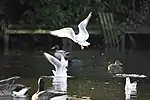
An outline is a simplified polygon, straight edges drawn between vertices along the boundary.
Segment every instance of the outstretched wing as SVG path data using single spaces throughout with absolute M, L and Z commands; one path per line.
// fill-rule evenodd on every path
M 65 60 L 64 56 L 62 54 L 61 56 L 61 62 L 66 68 L 68 65 L 68 60 Z
M 44 54 L 47 59 L 50 63 L 54 65 L 56 72 L 58 68 L 61 67 L 61 62 L 57 59 L 51 55 L 45 52 L 44 53 Z
M 19 76 L 14 76 L 9 78 L 1 80 L 0 79 L 0 83 L 4 83 L 7 82 L 5 83 L 12 81 L 14 81 L 20 78 Z
M 91 11 L 87 18 L 80 22 L 78 26 L 79 30 L 79 32 L 78 36 L 81 37 L 83 38 L 81 39 L 87 40 L 89 38 L 89 34 L 87 30 L 86 29 L 88 23 L 91 17 L 92 12 Z
M 65 37 L 70 39 L 74 41 L 75 33 L 73 29 L 69 27 L 65 28 L 63 28 L 58 30 L 50 31 L 50 34 L 54 36 L 61 37 Z

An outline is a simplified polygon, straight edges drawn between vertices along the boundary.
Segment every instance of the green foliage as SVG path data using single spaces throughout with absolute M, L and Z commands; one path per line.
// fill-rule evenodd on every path
M 119 12 L 123 13 L 128 10 L 127 6 L 123 4 L 123 0 L 103 0 L 99 1 L 100 6 L 99 4 L 100 8 L 98 8 L 102 10 L 101 11 L 108 11 L 115 12 Z M 104 9 L 102 9 L 102 8 L 103 8 Z
M 26 11 L 23 15 L 23 16 L 27 16 L 29 17 L 24 19 L 27 19 L 30 23 L 41 24 L 45 24 L 50 26 L 50 28 L 54 29 L 62 27 L 70 26 L 70 25 L 79 23 L 82 20 L 86 17 L 88 13 L 92 11 L 96 16 L 98 10 L 99 11 L 106 11 L 113 12 L 116 17 L 118 13 L 124 15 L 121 17 L 119 17 L 119 19 L 123 19 L 124 16 L 129 17 L 133 11 L 132 7 L 133 1 L 134 0 L 20 0 L 21 3 L 25 5 L 27 5 L 32 8 L 26 10 Z M 135 8 L 137 8 L 136 6 Z
M 91 10 L 90 4 L 90 0 L 37 0 L 35 3 L 35 0 L 21 0 L 22 4 L 25 4 L 25 2 L 28 2 L 28 5 L 32 6 L 34 10 L 32 11 L 36 17 L 36 20 L 35 18 L 31 20 L 34 20 L 34 23 L 37 23 L 50 25 L 51 29 L 63 27 L 73 24 L 77 23 L 87 16 L 87 15 Z M 30 11 L 26 12 L 27 13 Z

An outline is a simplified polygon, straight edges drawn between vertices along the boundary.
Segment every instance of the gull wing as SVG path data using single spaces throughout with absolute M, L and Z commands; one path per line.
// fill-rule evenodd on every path
M 0 83 L 6 83 L 4 82 L 14 81 L 20 78 L 19 76 L 14 76 L 9 78 L 1 80 L 0 79 Z
M 80 22 L 78 26 L 79 32 L 78 36 L 81 37 L 83 38 L 81 39 L 87 40 L 89 38 L 89 34 L 87 30 L 86 29 L 88 23 L 91 17 L 92 12 L 90 12 L 87 18 Z
M 69 66 L 68 65 L 68 60 L 65 60 L 64 56 L 62 54 L 61 56 L 61 63 L 64 64 L 65 67 Z
M 60 66 L 61 68 L 61 62 L 57 59 L 51 55 L 45 52 L 44 53 L 44 54 L 47 59 L 50 63 L 54 65 L 56 72 Z
M 61 38 L 64 37 L 68 38 L 74 41 L 75 34 L 74 30 L 70 27 L 66 27 L 68 28 L 63 28 L 58 30 L 50 31 L 50 34 L 54 36 L 61 37 Z

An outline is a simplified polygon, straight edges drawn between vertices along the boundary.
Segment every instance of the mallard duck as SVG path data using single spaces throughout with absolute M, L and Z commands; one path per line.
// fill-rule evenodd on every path
M 61 55 L 62 55 L 66 58 L 64 59 L 67 59 L 70 53 L 71 52 L 63 51 L 65 50 L 60 50 L 59 46 L 57 45 L 56 45 L 51 48 L 52 52 L 54 49 L 54 56 L 58 59 L 60 60 L 61 59 Z
M 112 64 L 108 65 L 108 69 L 107 67 L 108 71 L 108 73 L 121 73 L 123 68 L 122 66 L 123 64 L 119 62 L 121 61 L 116 60 L 114 64 Z
M 65 93 L 67 92 L 63 93 L 52 91 L 48 89 L 45 90 L 44 87 L 45 81 L 43 77 L 40 77 L 38 80 L 38 89 L 36 93 L 32 95 L 32 96 L 31 100 L 67 100 L 67 93 Z
M 90 12 L 87 18 L 80 22 L 78 26 L 79 30 L 79 33 L 76 35 L 74 31 L 71 27 L 63 28 L 58 30 L 50 31 L 49 33 L 52 35 L 63 38 L 66 37 L 64 38 L 68 38 L 72 40 L 76 43 L 80 45 L 82 50 L 85 48 L 83 47 L 87 47 L 91 44 L 90 43 L 86 41 L 89 37 L 89 34 L 86 28 L 89 21 L 92 15 L 92 12 Z

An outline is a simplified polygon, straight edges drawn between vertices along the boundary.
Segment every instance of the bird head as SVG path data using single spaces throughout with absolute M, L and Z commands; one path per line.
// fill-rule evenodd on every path
M 131 82 L 130 83 L 130 78 L 128 77 L 126 77 L 126 84 L 130 84 Z
M 118 66 L 122 65 L 120 66 L 124 65 L 118 60 L 116 60 L 115 63 L 115 65 L 120 65 Z
M 42 91 L 44 91 L 44 87 L 45 81 L 43 77 L 40 77 L 38 80 L 38 82 L 39 92 Z

